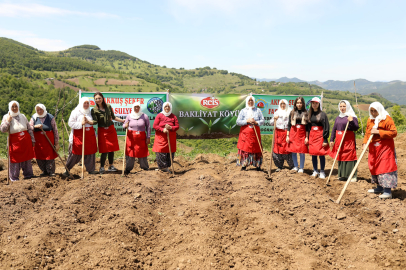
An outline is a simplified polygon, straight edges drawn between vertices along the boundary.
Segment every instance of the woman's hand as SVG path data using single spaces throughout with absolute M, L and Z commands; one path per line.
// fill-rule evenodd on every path
M 379 135 L 379 130 L 375 128 L 374 127 L 371 131 L 371 134 L 375 134 Z
M 277 121 L 279 117 L 280 116 L 274 116 L 274 121 Z
M 127 129 L 129 125 L 129 122 L 126 122 L 128 123 L 124 124 L 123 128 L 124 126 L 124 129 Z
M 348 121 L 353 121 L 353 117 L 351 115 L 349 116 L 348 117 Z
M 366 144 L 362 144 L 362 150 L 364 150 L 366 146 Z
M 323 143 L 322 146 L 323 148 L 329 145 L 327 144 L 329 143 Z
M 84 126 L 85 125 L 87 121 L 86 117 L 83 117 L 82 122 L 82 126 Z
M 172 128 L 170 125 L 166 124 L 165 127 L 167 130 L 171 130 Z
M 7 120 L 10 124 L 12 119 L 12 118 L 10 114 L 9 114 L 7 118 Z
M 308 142 L 308 138 L 306 137 L 304 142 L 307 146 Z
M 163 130 L 164 133 L 168 133 L 168 131 L 165 127 Z
M 330 148 L 333 148 L 334 144 L 334 142 L 330 142 Z
M 40 129 L 44 126 L 41 124 L 36 124 L 38 125 L 34 125 L 34 128 Z
M 150 143 L 150 138 L 147 138 L 146 140 L 146 144 L 149 145 Z
M 288 143 L 289 145 L 290 140 L 289 139 L 289 135 L 287 135 L 286 138 L 286 143 Z
M 55 149 L 57 152 L 60 148 L 60 145 L 58 144 L 55 145 Z

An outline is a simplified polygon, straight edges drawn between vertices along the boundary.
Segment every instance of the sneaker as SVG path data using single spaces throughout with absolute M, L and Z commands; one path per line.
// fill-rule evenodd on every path
M 49 173 L 49 176 L 53 177 L 57 175 L 54 173 Z
M 87 173 L 91 174 L 99 174 L 99 172 L 95 171 L 92 171 Z
M 326 178 L 325 173 L 326 172 L 320 172 L 319 177 L 319 178 L 324 179 Z
M 339 177 L 338 180 L 341 181 L 347 181 L 347 178 L 343 177 Z
M 351 180 L 351 182 L 357 182 L 358 181 L 357 177 L 353 177 Z
M 105 168 L 104 167 L 100 167 L 99 172 L 101 174 L 105 173 Z
M 282 169 L 281 168 L 277 168 L 276 171 L 276 172 L 280 172 Z
M 255 169 L 258 171 L 262 171 L 263 170 L 259 167 Z
M 298 168 L 297 167 L 293 167 L 295 168 L 291 169 L 291 171 L 296 172 L 298 171 Z
M 45 177 L 49 175 L 48 173 L 44 172 L 40 174 L 40 177 Z
M 126 175 L 127 177 L 130 173 L 130 171 L 126 170 L 124 172 L 125 177 Z
M 379 193 L 383 193 L 384 190 L 382 186 L 378 186 L 374 189 L 370 189 L 369 188 L 368 193 L 375 193 L 375 194 Z
M 26 179 L 27 180 L 32 178 L 32 176 L 28 176 L 23 178 L 24 179 Z
M 315 178 L 317 178 L 319 174 L 317 173 L 319 172 L 314 171 L 312 175 L 311 176 Z
M 109 172 L 116 172 L 119 170 L 117 169 L 116 169 L 112 164 L 108 169 Z
M 386 192 L 384 193 L 378 197 L 381 199 L 392 199 L 392 193 L 388 193 Z
M 299 169 L 298 172 L 299 173 L 304 173 L 304 170 L 303 169 Z
M 62 176 L 67 177 L 71 176 L 69 175 L 71 174 L 67 171 L 66 170 L 63 174 L 62 172 Z
M 244 171 L 246 170 L 246 167 L 242 167 L 241 170 Z

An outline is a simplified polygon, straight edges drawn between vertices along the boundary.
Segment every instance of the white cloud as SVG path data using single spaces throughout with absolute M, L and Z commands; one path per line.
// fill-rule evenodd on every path
M 56 15 L 60 16 L 71 15 L 88 16 L 102 18 L 119 18 L 119 16 L 117 15 L 101 12 L 87 12 L 75 11 L 47 6 L 33 3 L 23 3 L 19 4 L 7 3 L 0 3 L 0 16 L 13 17 L 33 17 L 52 16 Z
M 72 47 L 64 41 L 60 39 L 53 39 L 43 38 L 39 37 L 33 33 L 28 31 L 13 30 L 5 29 L 0 28 L 0 37 L 4 37 L 11 38 L 23 43 L 31 46 L 40 50 L 47 51 L 56 51 L 65 50 Z

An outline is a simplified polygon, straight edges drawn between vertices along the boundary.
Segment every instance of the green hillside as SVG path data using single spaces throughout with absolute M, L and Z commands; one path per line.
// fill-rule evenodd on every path
M 348 99 L 353 105 L 355 101 L 354 94 L 349 92 L 326 90 L 316 85 L 309 86 L 306 82 L 290 83 L 266 82 L 258 82 L 244 75 L 208 67 L 204 67 L 187 70 L 183 68 L 177 69 L 152 64 L 137 57 L 119 51 L 111 50 L 105 51 L 94 45 L 86 45 L 76 46 L 62 52 L 45 52 L 7 38 L 0 38 L 0 92 L 2 96 L 0 110 L 0 114 L 4 115 L 8 109 L 7 103 L 14 98 L 20 101 L 22 106 L 21 111 L 31 117 L 36 103 L 44 103 L 50 113 L 54 113 L 59 99 L 59 109 L 64 102 L 72 102 L 66 107 L 65 120 L 67 120 L 70 112 L 77 104 L 76 92 L 70 88 L 76 87 L 84 91 L 121 92 L 160 92 L 168 90 L 172 93 L 246 93 L 285 95 L 311 95 L 324 93 L 324 109 L 327 113 L 332 123 L 337 115 L 337 104 L 342 99 Z M 367 104 L 377 100 L 390 110 L 395 104 L 377 95 L 364 95 L 358 97 L 358 103 Z M 363 111 L 363 117 L 368 117 L 367 112 Z M 0 144 L 4 140 L 4 136 L 0 136 Z M 0 145 L 0 154 L 5 149 Z

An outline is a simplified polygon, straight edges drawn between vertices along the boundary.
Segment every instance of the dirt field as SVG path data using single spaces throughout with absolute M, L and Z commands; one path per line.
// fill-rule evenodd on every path
M 66 79 L 69 81 L 73 82 L 77 85 L 79 85 L 79 78 L 74 78 L 72 79 Z
M 107 83 L 109 85 L 137 85 L 140 83 L 137 81 L 129 81 L 123 80 L 109 79 Z
M 366 194 L 367 189 L 372 187 L 368 180 L 370 176 L 365 157 L 360 167 L 358 183 L 351 183 L 340 205 L 333 202 L 329 198 L 337 199 L 344 183 L 333 179 L 331 187 L 325 187 L 325 180 L 311 178 L 311 160 L 307 155 L 305 174 L 291 174 L 288 169 L 273 174 L 272 181 L 265 180 L 266 173 L 253 170 L 242 172 L 235 165 L 236 153 L 226 157 L 211 155 L 201 155 L 190 161 L 178 156 L 175 160 L 176 178 L 169 178 L 167 174 L 152 170 L 144 172 L 137 165 L 129 177 L 122 177 L 118 174 L 108 174 L 92 176 L 85 174 L 85 180 L 79 180 L 80 167 L 74 167 L 75 180 L 67 181 L 59 176 L 52 178 L 36 178 L 5 185 L 6 171 L 0 172 L 1 187 L 0 198 L 0 269 L 231 269 L 406 269 L 405 180 L 406 171 L 403 166 L 406 152 L 405 134 L 396 139 L 399 169 L 399 186 L 394 192 L 394 199 L 383 201 L 373 194 Z M 268 168 L 270 155 L 266 152 L 264 168 Z M 58 164 L 57 173 L 63 172 L 63 167 Z M 35 174 L 39 175 L 38 166 L 34 163 Z M 327 168 L 331 168 L 332 160 L 328 158 Z M 157 164 L 151 164 L 150 168 L 155 169 Z M 118 159 L 116 167 L 122 163 Z
M 78 90 L 79 92 L 79 88 L 75 87 L 61 81 L 53 79 L 55 80 L 53 80 L 54 82 L 54 87 L 58 89 L 61 88 L 68 87 L 77 92 Z M 47 81 L 48 86 L 50 84 L 52 83 L 49 81 Z
M 362 111 L 368 111 L 369 109 L 370 104 L 359 104 L 359 109 Z M 358 106 L 356 105 L 352 106 L 355 108 L 353 109 L 357 109 Z
M 98 79 L 94 81 L 95 85 L 105 85 L 106 78 L 102 78 Z

